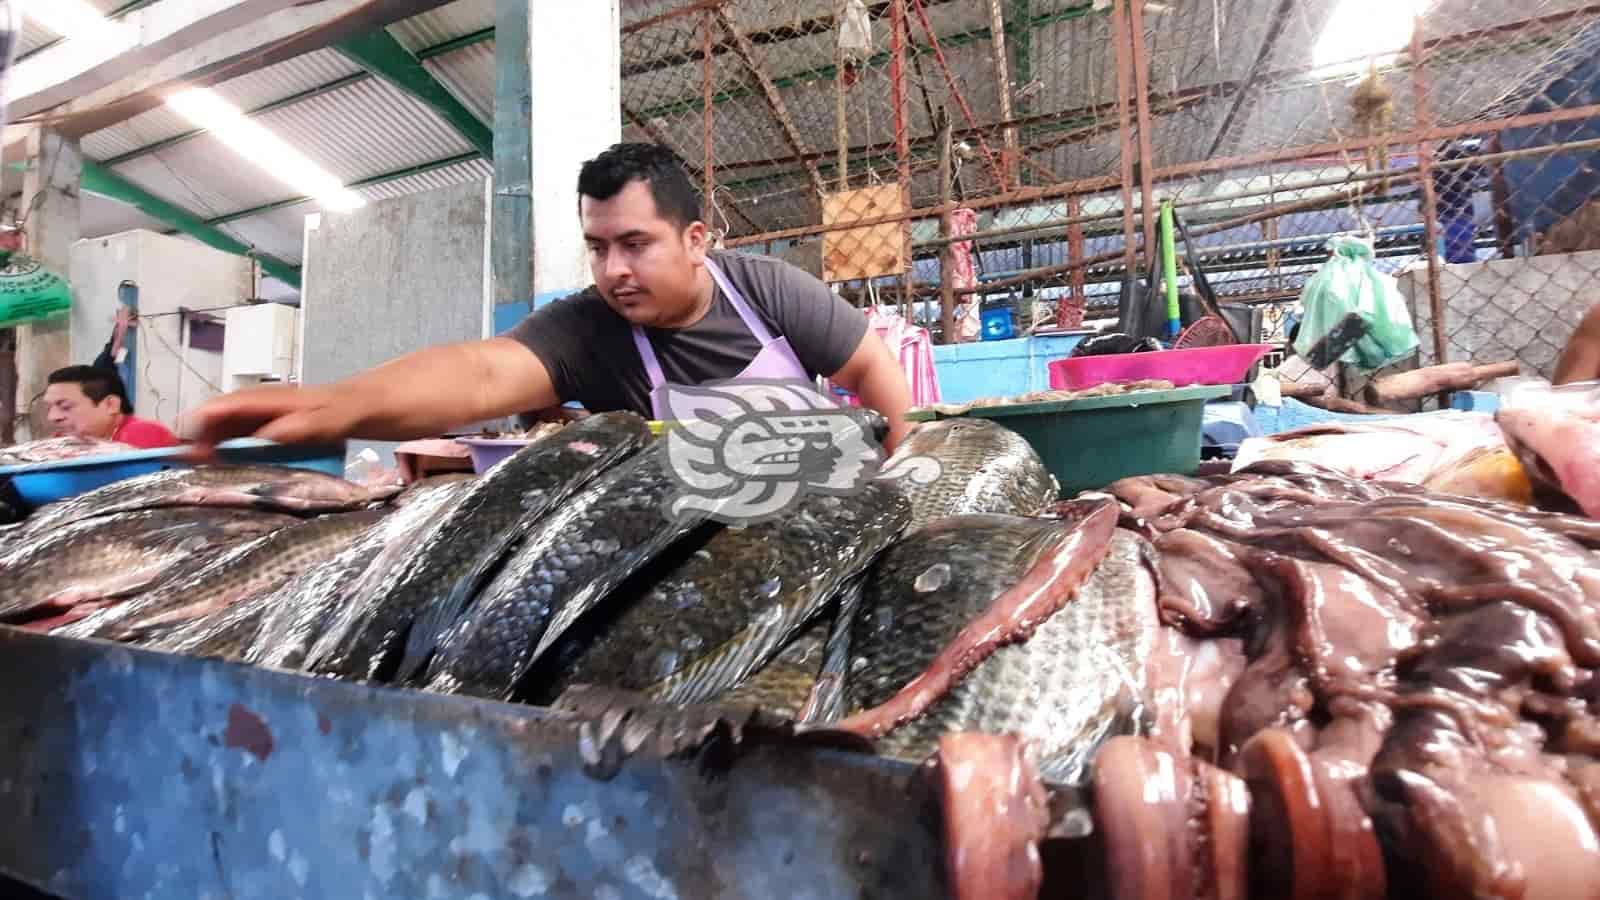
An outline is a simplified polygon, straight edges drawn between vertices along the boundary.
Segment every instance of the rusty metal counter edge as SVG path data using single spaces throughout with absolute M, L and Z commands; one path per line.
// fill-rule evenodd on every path
M 937 821 L 909 766 L 858 754 L 810 747 L 753 746 L 724 769 L 710 770 L 689 759 L 635 755 L 604 781 L 585 773 L 572 724 L 535 708 L 340 682 L 107 644 L 47 637 L 0 627 L 0 821 L 0 871 L 65 898 L 418 898 L 581 897 L 605 900 L 720 897 L 923 898 L 945 896 Z

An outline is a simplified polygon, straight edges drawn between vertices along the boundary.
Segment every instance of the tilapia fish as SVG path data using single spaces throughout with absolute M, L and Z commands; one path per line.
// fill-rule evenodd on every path
M 276 589 L 293 577 L 330 559 L 389 512 L 379 509 L 329 515 L 295 523 L 227 551 L 197 572 L 171 581 L 128 602 L 97 613 L 62 630 L 66 636 L 103 638 L 144 643 L 188 622 L 214 614 L 238 602 Z
M 388 496 L 394 491 L 369 489 L 342 479 L 312 470 L 256 465 L 218 465 L 171 469 L 122 480 L 37 510 L 9 539 L 9 547 L 87 518 L 137 510 L 190 506 L 225 507 L 306 514 L 352 510 Z
M 297 576 L 269 595 L 262 618 L 242 655 L 247 662 L 274 668 L 297 670 L 302 668 L 307 654 L 363 582 L 369 571 L 385 571 L 403 559 L 410 549 L 469 488 L 472 482 L 436 483 L 411 491 L 407 503 L 391 513 L 328 561 Z
M 1154 553 L 1145 539 L 1118 527 L 1105 559 L 1066 605 L 1039 624 L 1028 640 L 1000 647 L 920 715 L 877 741 L 881 753 L 916 759 L 929 756 L 942 734 L 956 732 L 1014 733 L 1038 742 L 1045 777 L 1078 781 L 1094 747 L 1133 714 L 1144 689 L 1144 670 L 1160 624 L 1155 596 Z M 933 655 L 933 643 L 909 638 L 955 633 L 967 619 L 979 615 L 1005 578 L 1019 578 L 1031 527 L 1002 527 L 999 533 L 976 527 L 968 540 L 991 539 L 998 548 L 1014 547 L 1010 565 L 982 550 L 976 557 L 954 550 L 946 562 L 926 556 L 874 580 L 863 616 L 856 621 L 856 652 L 865 665 L 850 681 L 851 698 L 864 709 L 882 703 L 923 670 Z M 948 578 L 941 588 L 925 589 L 943 578 Z M 997 565 L 985 573 L 983 560 Z M 918 564 L 924 569 L 905 581 Z
M 411 545 L 401 564 L 367 579 L 350 600 L 335 629 L 313 651 L 312 668 L 321 673 L 384 680 L 394 675 L 409 637 L 414 650 L 406 676 L 420 667 L 437 643 L 439 631 L 450 623 L 508 548 L 548 512 L 602 472 L 644 447 L 651 440 L 647 423 L 634 413 L 612 412 L 593 416 L 525 447 L 498 464 L 469 487 L 429 532 Z
M 99 455 L 132 452 L 137 448 L 121 443 L 68 435 L 41 439 L 0 448 L 0 467 L 23 465 L 60 460 L 89 455 Z
M 668 469 L 663 444 L 658 444 L 601 477 L 539 523 L 443 639 L 427 671 L 426 686 L 429 690 L 497 697 L 510 697 L 535 658 L 565 632 L 566 628 L 647 563 L 704 522 L 704 516 L 689 513 L 669 519 L 664 504 L 682 488 Z
M 687 704 L 714 699 L 733 689 L 768 664 L 787 642 L 902 532 L 910 517 L 909 504 L 890 484 L 874 482 L 847 496 L 809 495 L 782 518 L 720 530 L 681 560 L 669 560 L 670 569 L 636 592 L 619 591 L 585 615 L 541 655 L 528 679 L 529 699 L 547 703 L 568 686 L 579 683 L 640 691 L 658 700 Z
M 81 521 L 52 531 L 48 536 L 19 545 L 0 561 L 0 621 L 17 623 L 49 619 L 33 625 L 40 628 L 66 624 L 74 609 L 135 594 L 188 568 L 198 568 L 221 548 L 266 534 L 297 520 L 287 516 L 238 510 L 157 509 L 115 514 Z
M 183 623 L 141 644 L 147 648 L 186 655 L 201 656 L 234 661 L 242 660 L 275 596 L 274 591 L 256 594 L 213 615 Z
M 916 458 L 930 459 L 939 465 L 939 476 L 930 483 L 901 478 L 901 488 L 912 504 L 912 518 L 908 530 L 915 530 L 939 518 L 956 515 L 989 513 L 1028 516 L 1036 514 L 1057 497 L 1059 486 L 1030 444 L 1019 435 L 987 419 L 957 418 L 919 424 L 884 465 L 889 470 Z
M 1149 546 L 1133 534 L 1115 529 L 1117 507 L 1110 503 L 1075 524 L 994 515 L 953 517 L 912 534 L 886 553 L 868 576 L 852 631 L 845 699 L 855 713 L 838 724 L 838 728 L 881 739 L 880 748 L 896 756 L 919 757 L 931 752 L 940 735 L 953 731 L 1017 732 L 1044 744 L 1045 767 L 1053 772 L 1071 763 L 1073 750 L 1098 737 L 1117 719 L 1119 698 L 1137 700 L 1143 663 L 1158 624 Z

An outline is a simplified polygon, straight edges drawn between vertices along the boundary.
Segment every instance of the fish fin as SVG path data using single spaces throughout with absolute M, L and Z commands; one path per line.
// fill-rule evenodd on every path
M 394 678 L 396 683 L 408 683 L 423 674 L 446 633 L 466 611 L 481 590 L 492 578 L 527 532 L 526 528 L 515 526 L 498 535 L 476 558 L 470 570 L 457 580 L 446 595 L 436 599 L 415 618 L 409 630 L 403 654 Z
M 851 633 L 861 605 L 867 575 L 861 574 L 852 579 L 842 587 L 830 632 L 825 644 L 822 668 L 811 694 L 798 715 L 799 721 L 806 723 L 825 723 L 843 718 L 848 710 L 848 682 L 850 669 Z

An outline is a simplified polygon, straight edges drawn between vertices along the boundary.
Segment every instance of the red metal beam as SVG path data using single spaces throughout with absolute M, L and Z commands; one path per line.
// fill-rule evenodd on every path
M 950 94 L 956 102 L 968 124 L 975 130 L 981 128 L 954 77 L 945 57 L 937 35 L 932 26 L 921 0 L 912 0 L 913 7 L 927 36 L 937 64 L 945 76 Z M 1004 190 L 1006 182 L 999 163 L 981 132 L 977 136 L 978 143 L 996 183 Z

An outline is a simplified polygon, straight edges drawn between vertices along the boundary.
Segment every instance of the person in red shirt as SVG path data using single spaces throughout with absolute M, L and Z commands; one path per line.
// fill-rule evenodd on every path
M 176 446 L 181 442 L 161 423 L 131 416 L 121 380 L 116 373 L 98 367 L 78 365 L 58 369 L 49 376 L 44 398 L 47 405 L 47 418 L 58 435 L 70 435 L 113 441 L 144 449 Z

